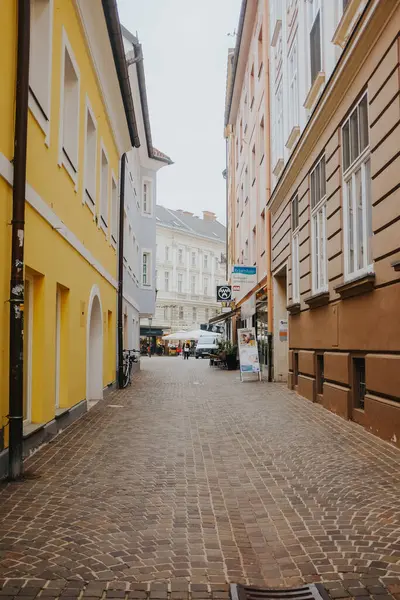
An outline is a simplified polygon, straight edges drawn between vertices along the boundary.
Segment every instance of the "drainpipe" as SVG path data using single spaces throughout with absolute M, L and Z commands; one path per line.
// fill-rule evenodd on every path
M 118 385 L 119 389 L 123 389 L 123 266 L 124 244 L 124 215 L 125 193 L 126 154 L 124 153 L 121 158 L 120 200 L 119 225 L 118 263 L 118 341 Z
M 12 239 L 10 293 L 10 332 L 9 355 L 9 479 L 18 480 L 23 474 L 23 315 L 24 293 L 24 239 L 26 172 L 27 137 L 29 79 L 30 25 L 30 0 L 18 0 L 17 67 L 15 103 L 14 161 L 12 221 Z
M 270 129 L 270 94 L 269 59 L 269 45 L 265 42 L 263 56 L 265 79 L 265 133 L 266 155 L 265 168 L 267 169 L 266 176 L 266 195 L 267 203 L 266 216 L 267 264 L 267 287 L 268 311 L 267 315 L 268 327 L 267 337 L 268 343 L 268 381 L 273 381 L 273 350 L 274 314 L 272 280 L 272 244 L 271 239 L 272 233 L 271 212 L 268 206 L 271 192 L 271 147 L 270 142 L 271 138 Z M 268 40 L 269 30 L 269 2 L 264 1 L 263 24 L 263 35 L 265 40 Z

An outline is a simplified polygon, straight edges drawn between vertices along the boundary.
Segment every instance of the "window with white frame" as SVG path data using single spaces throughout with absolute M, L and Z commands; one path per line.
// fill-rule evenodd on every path
M 180 248 L 178 250 L 178 260 L 179 264 L 183 265 L 183 250 L 184 249 Z
M 293 128 L 299 125 L 299 104 L 298 81 L 298 67 L 297 44 L 297 34 L 293 41 L 288 57 L 288 68 L 289 90 L 289 135 Z
M 312 171 L 310 175 L 311 211 L 312 241 L 312 288 L 314 294 L 328 290 L 327 271 L 327 255 L 326 248 L 327 244 L 326 237 L 326 185 L 325 162 L 325 157 L 323 156 Z
M 209 308 L 205 308 L 205 321 L 208 322 L 209 318 Z
M 274 128 L 275 132 L 274 139 L 275 143 L 274 154 L 274 167 L 280 159 L 283 159 L 283 95 L 283 91 L 282 78 L 278 85 L 275 96 L 275 113 L 276 117 L 274 123 Z
M 168 308 L 166 305 L 164 308 L 164 320 L 167 321 L 168 321 Z
M 147 215 L 151 215 L 152 213 L 152 189 L 151 182 L 146 180 L 147 181 L 143 181 L 142 192 L 142 208 L 143 214 Z
M 299 249 L 299 220 L 298 197 L 297 195 L 292 199 L 291 204 L 292 230 L 292 295 L 293 303 L 298 303 L 300 300 L 300 272 Z
M 192 252 L 192 259 L 191 261 L 192 267 L 196 267 L 196 253 L 194 252 Z
M 79 71 L 71 51 L 65 42 L 63 59 L 64 65 L 62 91 L 62 133 L 61 137 L 63 157 L 68 171 L 76 175 L 78 168 L 78 152 L 79 130 Z
M 112 222 L 111 229 L 112 241 L 116 244 L 118 237 L 118 194 L 117 185 L 114 177 L 112 177 L 111 194 L 111 201 L 112 205 L 111 209 L 112 215 L 111 213 Z
M 253 108 L 255 97 L 255 87 L 254 68 L 254 63 L 253 63 L 251 68 L 250 75 L 250 110 L 254 109 Z
M 108 187 L 109 167 L 107 157 L 103 148 L 101 151 L 101 177 L 100 200 L 100 213 L 101 223 L 104 227 L 108 227 Z
M 184 308 L 183 306 L 179 306 L 179 320 L 183 321 L 182 320 L 184 319 Z
M 371 249 L 372 227 L 370 152 L 369 145 L 368 102 L 366 93 L 354 109 L 342 127 L 343 175 L 344 221 L 345 273 L 346 278 L 353 278 L 365 272 L 373 272 Z
M 29 63 L 29 82 L 30 96 L 29 100 L 32 111 L 42 128 L 46 131 L 50 116 L 51 71 L 52 45 L 52 14 L 53 0 L 30 0 L 31 6 L 30 58 Z
M 177 281 L 178 293 L 182 293 L 183 289 L 183 275 L 182 273 L 178 273 L 177 277 Z
M 195 307 L 193 307 L 192 312 L 192 322 L 195 323 L 197 322 L 197 308 Z
M 142 285 L 148 287 L 152 286 L 151 285 L 151 253 L 149 252 L 143 252 L 142 257 Z
M 192 294 L 196 294 L 196 276 L 192 276 L 191 279 L 191 292 Z
M 167 271 L 165 271 L 164 276 L 164 287 L 165 291 L 169 291 L 170 275 L 171 274 Z
M 168 262 L 169 260 L 169 247 L 167 246 L 165 246 L 165 261 Z
M 87 105 L 86 107 L 86 126 L 85 149 L 85 161 L 84 184 L 85 201 L 93 208 L 96 202 L 96 176 L 97 154 L 97 130 L 94 118 L 91 111 Z
M 204 277 L 203 284 L 203 292 L 205 296 L 208 296 L 209 292 L 209 282 L 208 277 Z
M 264 121 L 264 117 L 263 115 L 260 121 L 259 134 L 259 163 L 260 165 L 263 161 L 265 153 L 265 136 Z
M 208 255 L 206 254 L 204 254 L 203 261 L 204 269 L 208 269 Z
M 256 147 L 254 143 L 252 150 L 251 159 L 251 181 L 252 181 L 251 185 L 254 186 L 256 179 Z
M 309 45 L 310 74 L 311 80 L 311 85 L 313 84 L 318 74 L 322 69 L 321 31 L 321 11 L 320 0 L 308 0 L 307 4 L 308 6 Z
M 257 63 L 258 71 L 258 78 L 260 78 L 263 65 L 263 29 L 261 24 L 259 31 L 258 38 L 257 49 L 258 65 Z

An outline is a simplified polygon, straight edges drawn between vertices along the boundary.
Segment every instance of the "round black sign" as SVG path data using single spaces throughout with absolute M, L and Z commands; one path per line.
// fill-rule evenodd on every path
M 220 301 L 224 301 L 229 302 L 231 299 L 231 286 L 225 285 L 221 285 L 223 286 L 217 286 L 217 300 Z

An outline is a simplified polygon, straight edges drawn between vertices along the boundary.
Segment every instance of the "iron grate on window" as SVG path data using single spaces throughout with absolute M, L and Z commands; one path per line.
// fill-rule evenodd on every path
M 233 600 L 291 600 L 329 600 L 329 596 L 322 584 L 310 584 L 295 588 L 282 588 L 278 589 L 262 588 L 258 588 L 250 586 L 245 586 L 238 584 L 230 584 L 230 599 Z

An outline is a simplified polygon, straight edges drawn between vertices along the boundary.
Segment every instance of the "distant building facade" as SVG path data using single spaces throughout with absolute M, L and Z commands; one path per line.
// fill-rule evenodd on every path
M 188 211 L 172 210 L 157 205 L 156 210 L 157 249 L 156 260 L 156 284 L 157 290 L 156 313 L 152 323 L 152 329 L 166 333 L 181 330 L 197 329 L 220 311 L 220 306 L 216 300 L 216 286 L 226 282 L 226 227 L 216 220 L 214 213 L 203 211 L 203 219 L 198 218 Z M 147 321 L 143 326 L 144 334 L 148 326 Z
M 139 148 L 132 148 L 127 154 L 125 178 L 124 243 L 124 261 L 123 288 L 124 292 L 123 309 L 123 340 L 125 349 L 140 349 L 140 321 L 144 318 L 152 318 L 155 313 L 156 291 L 155 279 L 156 231 L 157 171 L 163 167 L 172 163 L 169 157 L 153 147 L 151 133 L 143 60 L 142 47 L 137 38 L 122 26 L 122 32 L 133 99 L 137 108 L 136 115 L 137 128 L 142 143 Z

